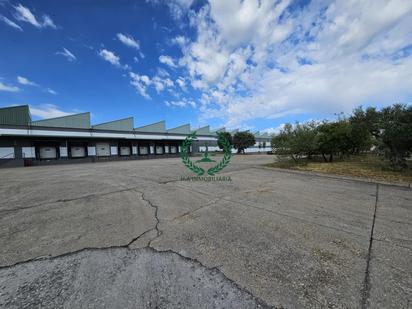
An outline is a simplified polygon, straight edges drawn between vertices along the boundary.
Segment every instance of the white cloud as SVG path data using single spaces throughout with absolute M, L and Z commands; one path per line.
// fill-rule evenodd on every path
M 179 65 L 184 66 L 187 73 L 186 77 L 192 87 L 201 91 L 200 110 L 210 117 L 224 118 L 228 127 L 240 125 L 251 119 L 262 118 L 270 119 L 305 113 L 324 114 L 349 111 L 360 104 L 389 104 L 410 99 L 412 95 L 412 31 L 412 1 L 394 0 L 335 1 L 328 2 L 313 1 L 302 8 L 295 8 L 292 13 L 288 0 L 279 1 L 235 0 L 211 0 L 198 11 L 189 14 L 190 22 L 197 34 L 193 42 L 183 37 L 173 39 L 181 48 L 183 55 L 178 61 Z
M 7 85 L 2 82 L 0 82 L 0 91 L 9 92 L 17 92 L 21 90 L 18 87 L 14 86 Z
M 161 77 L 170 77 L 170 75 L 165 69 L 161 68 L 157 68 L 157 75 Z
M 167 101 L 165 102 L 166 106 L 171 107 L 180 107 L 184 108 L 185 107 L 189 107 L 196 108 L 196 103 L 192 100 L 186 98 L 182 98 L 184 99 L 173 101 Z
M 131 83 L 139 93 L 142 96 L 147 99 L 148 99 L 152 98 L 147 94 L 147 90 L 148 86 L 152 83 L 149 77 L 145 75 L 140 75 L 129 71 L 129 75 L 131 79 L 130 83 Z
M 264 129 L 259 132 L 263 133 L 274 134 L 278 134 L 283 128 L 285 124 L 283 123 L 281 124 L 280 125 L 276 127 L 272 127 Z
M 62 51 L 60 51 L 56 52 L 57 55 L 61 55 L 67 58 L 68 61 L 73 61 L 77 60 L 76 56 L 71 52 L 67 49 L 63 47 Z
M 180 76 L 180 78 L 179 76 L 176 80 L 176 82 L 182 90 L 186 91 L 187 90 L 186 85 L 185 79 L 184 78 Z
M 57 29 L 57 27 L 54 23 L 52 19 L 47 15 L 43 15 L 43 27 L 50 27 L 56 29 Z
M 130 47 L 137 49 L 141 48 L 140 47 L 139 42 L 132 37 L 132 36 L 127 34 L 117 33 L 117 36 L 118 40 L 127 46 Z
M 57 29 L 57 27 L 54 23 L 52 19 L 47 15 L 43 15 L 41 19 L 40 18 L 40 22 L 33 13 L 26 7 L 20 4 L 18 4 L 18 5 L 14 7 L 16 11 L 15 13 L 15 17 L 17 20 L 29 23 L 34 26 L 38 28 L 44 28 L 49 27 L 55 29 Z
M 120 62 L 120 57 L 114 54 L 115 53 L 106 49 L 103 49 L 99 51 L 99 54 L 102 58 L 110 63 L 115 66 L 121 68 L 128 69 L 130 68 L 126 65 L 127 66 L 122 66 Z
M 167 65 L 173 68 L 175 68 L 178 66 L 175 63 L 174 59 L 171 57 L 166 55 L 162 55 L 160 56 L 159 57 L 159 62 Z
M 182 36 L 178 36 L 172 39 L 172 43 L 176 44 L 182 47 L 186 45 L 189 41 L 186 37 Z
M 158 77 L 160 76 L 156 76 L 152 78 L 152 82 L 155 88 L 158 93 L 162 91 L 167 88 L 173 87 L 174 85 L 173 81 L 169 78 L 168 77 L 164 78 Z
M 33 82 L 26 78 L 21 76 L 17 76 L 17 79 L 18 83 L 22 84 L 23 85 L 38 86 L 35 82 Z
M 74 113 L 70 112 L 66 112 L 58 108 L 56 105 L 52 104 L 42 104 L 44 105 L 34 106 L 30 106 L 30 111 L 32 115 L 38 117 L 42 119 L 45 118 L 52 118 L 70 115 Z
M 176 20 L 180 20 L 189 10 L 193 2 L 193 0 L 170 0 L 166 1 L 166 3 L 169 8 L 171 14 Z
M 159 93 L 165 90 L 174 86 L 173 82 L 167 75 L 162 77 L 157 75 L 152 78 L 146 75 L 141 75 L 131 72 L 130 71 L 129 75 L 131 79 L 130 83 L 132 84 L 139 93 L 141 95 L 147 99 L 151 98 L 147 91 L 150 86 L 151 86 L 155 89 L 157 93 Z
M 6 17 L 2 15 L 0 15 L 0 20 L 1 20 L 8 25 L 12 27 L 21 31 L 23 31 L 23 29 L 17 24 L 11 20 Z
M 50 88 L 43 88 L 38 84 L 32 81 L 25 77 L 19 76 L 17 76 L 17 82 L 22 85 L 27 86 L 33 86 L 37 87 L 42 88 L 42 91 L 55 95 L 57 95 L 57 92 Z
M 45 91 L 51 94 L 55 95 L 59 94 L 57 92 L 50 88 L 46 88 L 48 89 L 45 89 Z

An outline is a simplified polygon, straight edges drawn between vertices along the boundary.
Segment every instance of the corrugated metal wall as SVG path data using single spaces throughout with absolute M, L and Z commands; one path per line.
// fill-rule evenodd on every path
M 128 118 L 122 119 L 108 122 L 100 124 L 94 125 L 91 127 L 95 129 L 110 130 L 131 131 L 133 130 L 134 122 L 133 116 Z
M 11 125 L 26 125 L 31 122 L 31 118 L 29 109 L 30 108 L 26 105 L 22 106 L 19 106 L 3 108 L 0 108 L 0 124 Z
M 52 127 L 75 128 L 90 128 L 90 114 L 88 111 L 87 113 L 83 113 L 70 115 L 61 117 L 39 120 L 31 122 L 33 126 L 45 126 Z

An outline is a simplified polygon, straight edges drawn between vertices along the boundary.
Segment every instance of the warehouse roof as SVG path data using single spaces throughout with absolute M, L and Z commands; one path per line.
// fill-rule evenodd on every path
M 0 124 L 9 125 L 28 125 L 31 121 L 31 117 L 29 107 L 28 105 L 22 105 L 20 106 L 14 106 L 10 107 L 0 108 Z
M 211 131 L 214 133 L 222 132 L 226 132 L 226 131 L 225 127 L 224 127 L 217 129 Z
M 175 133 L 186 134 L 190 134 L 191 132 L 190 124 L 186 124 L 170 129 L 167 130 L 168 133 Z
M 152 124 L 151 124 L 135 128 L 134 130 L 136 131 L 145 132 L 166 133 L 166 125 L 164 120 L 163 120 Z
M 127 118 L 121 119 L 103 123 L 94 125 L 91 127 L 94 129 L 115 130 L 122 131 L 132 131 L 133 129 L 134 123 L 134 119 L 133 117 L 129 117 Z
M 70 128 L 82 128 L 84 129 L 91 128 L 90 121 L 90 112 L 81 113 L 53 118 L 46 119 L 34 121 L 31 122 L 31 125 L 36 126 L 59 127 Z
M 199 128 L 195 130 L 197 133 L 197 135 L 211 135 L 210 128 L 209 124 L 208 126 L 206 126 Z

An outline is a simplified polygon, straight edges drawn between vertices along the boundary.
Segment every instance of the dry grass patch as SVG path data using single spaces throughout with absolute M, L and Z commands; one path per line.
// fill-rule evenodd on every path
M 401 172 L 391 170 L 386 162 L 380 157 L 369 155 L 363 155 L 361 156 L 354 156 L 343 160 L 332 162 L 309 161 L 303 160 L 295 163 L 293 160 L 283 160 L 267 165 L 271 167 L 314 172 L 332 174 L 346 176 L 358 177 L 391 182 L 412 182 L 412 168 Z M 411 161 L 409 165 L 412 165 Z

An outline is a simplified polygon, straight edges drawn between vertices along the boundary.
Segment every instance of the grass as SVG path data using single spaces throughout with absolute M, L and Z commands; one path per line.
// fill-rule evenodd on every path
M 412 169 L 410 168 L 407 170 L 399 172 L 390 169 L 388 163 L 380 157 L 369 155 L 360 155 L 333 162 L 308 161 L 304 159 L 298 162 L 295 162 L 291 159 L 286 160 L 284 159 L 267 165 L 271 167 L 314 172 L 365 178 L 381 181 L 394 182 L 407 182 L 412 183 Z

